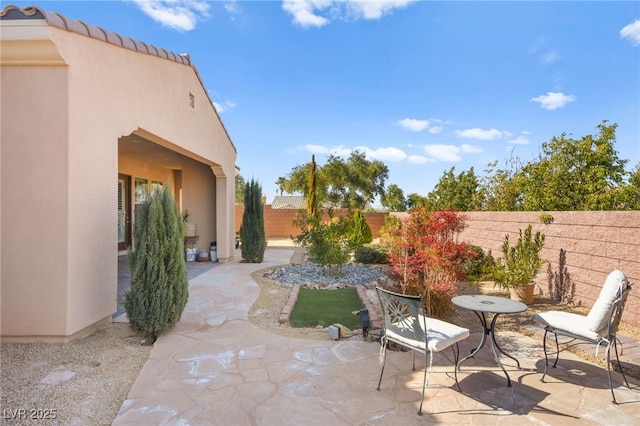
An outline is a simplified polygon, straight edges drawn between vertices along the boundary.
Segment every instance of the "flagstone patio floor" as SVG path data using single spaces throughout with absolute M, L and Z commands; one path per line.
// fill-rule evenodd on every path
M 363 340 L 361 336 L 334 341 L 304 340 L 272 334 L 251 324 L 247 312 L 258 296 L 259 288 L 250 276 L 255 270 L 288 263 L 294 250 L 268 248 L 262 264 L 239 263 L 239 251 L 234 261 L 218 264 L 190 279 L 190 297 L 181 321 L 169 333 L 158 338 L 146 363 L 121 407 L 113 425 L 369 425 L 469 424 L 604 425 L 634 425 L 640 423 L 640 383 L 630 379 L 631 391 L 623 386 L 621 374 L 612 373 L 619 405 L 612 405 L 606 370 L 569 353 L 562 353 L 558 368 L 550 369 L 545 384 L 539 380 L 545 364 L 541 341 L 516 333 L 497 331 L 500 345 L 519 360 L 523 369 L 519 370 L 511 359 L 501 357 L 514 384 L 508 388 L 504 374 L 496 365 L 489 347 L 465 363 L 458 375 L 462 392 L 455 387 L 450 352 L 436 355 L 421 417 L 417 415 L 422 383 L 422 370 L 411 371 L 411 353 L 388 351 L 387 362 L 380 392 L 376 390 L 380 369 L 378 343 Z M 481 335 L 473 334 L 461 343 L 461 353 L 467 353 L 478 344 Z

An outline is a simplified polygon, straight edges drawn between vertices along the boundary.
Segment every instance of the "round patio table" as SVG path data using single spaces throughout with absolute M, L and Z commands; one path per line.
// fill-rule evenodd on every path
M 470 354 L 459 361 L 456 366 L 457 370 L 460 371 L 461 364 L 468 359 L 474 357 L 485 344 L 488 335 L 494 357 L 497 363 L 504 373 L 507 379 L 508 387 L 512 387 L 510 378 L 506 370 L 500 360 L 496 349 L 506 356 L 512 359 L 516 362 L 518 370 L 521 368 L 518 360 L 504 351 L 497 343 L 495 337 L 495 326 L 497 318 L 502 314 L 509 314 L 522 312 L 528 309 L 527 305 L 521 302 L 502 297 L 483 295 L 462 295 L 452 298 L 452 303 L 460 308 L 473 311 L 480 320 L 483 328 L 483 332 L 481 340 L 479 344 Z M 487 314 L 494 314 L 490 322 L 487 319 Z

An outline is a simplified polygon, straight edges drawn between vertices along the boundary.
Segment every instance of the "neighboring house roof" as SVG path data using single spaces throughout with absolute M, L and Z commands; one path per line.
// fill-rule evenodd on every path
M 302 209 L 306 208 L 306 200 L 304 196 L 275 196 L 271 204 L 271 209 Z
M 155 56 L 176 62 L 185 65 L 190 66 L 194 71 L 203 88 L 205 93 L 219 120 L 234 150 L 237 151 L 223 123 L 213 102 L 209 96 L 196 67 L 193 64 L 188 54 L 177 54 L 155 46 L 120 35 L 96 26 L 90 25 L 78 20 L 68 18 L 56 12 L 48 12 L 36 6 L 28 6 L 23 8 L 13 5 L 7 5 L 0 12 L 0 20 L 18 20 L 41 19 L 45 20 L 48 25 L 64 30 L 106 42 L 117 46 L 138 52 Z

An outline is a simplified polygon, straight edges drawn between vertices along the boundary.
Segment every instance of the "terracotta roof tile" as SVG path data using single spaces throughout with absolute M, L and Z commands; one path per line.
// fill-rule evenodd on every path
M 121 36 L 96 26 L 89 25 L 81 21 L 68 18 L 56 12 L 48 12 L 37 6 L 28 6 L 23 8 L 13 5 L 7 5 L 0 12 L 0 20 L 15 20 L 44 19 L 48 25 L 68 31 L 73 32 L 99 40 L 124 48 L 170 60 L 191 67 L 195 73 L 203 88 L 207 92 L 197 69 L 191 62 L 189 55 L 185 54 L 178 54 L 144 43 L 144 42 Z M 221 119 L 221 123 L 233 148 L 237 151 Z M 209 97 L 209 102 L 218 116 L 219 115 L 212 100 Z

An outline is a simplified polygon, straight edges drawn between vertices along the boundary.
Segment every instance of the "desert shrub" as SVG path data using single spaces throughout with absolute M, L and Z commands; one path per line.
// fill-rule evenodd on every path
M 509 235 L 505 235 L 502 247 L 502 251 L 503 257 L 497 260 L 491 278 L 501 287 L 506 289 L 531 284 L 541 269 L 545 261 L 539 254 L 545 243 L 545 235 L 539 231 L 534 234 L 530 224 L 524 231 L 520 228 L 518 239 L 513 246 L 511 245 Z
M 549 262 L 547 267 L 548 285 L 549 297 L 553 300 L 569 304 L 573 303 L 575 292 L 575 283 L 572 282 L 570 273 L 568 271 L 566 265 L 566 250 L 560 249 L 559 255 L 558 268 L 557 272 L 553 271 L 552 268 L 551 262 Z
M 357 262 L 365 264 L 384 264 L 388 263 L 387 253 L 383 246 L 379 245 L 366 244 L 359 247 L 355 250 L 354 259 Z
M 303 213 L 296 222 L 301 228 L 301 233 L 292 240 L 298 245 L 307 248 L 309 261 L 328 267 L 332 273 L 339 274 L 343 265 L 347 263 L 354 248 L 348 237 L 350 229 L 350 223 L 347 218 L 339 217 L 333 217 L 329 211 L 329 220 L 324 221 L 318 217 L 310 217 Z
M 361 210 L 356 210 L 348 217 L 349 225 L 348 240 L 352 246 L 357 247 L 362 246 L 360 245 L 371 243 L 373 239 L 371 230 Z
M 485 279 L 490 274 L 491 268 L 495 266 L 495 261 L 490 250 L 486 254 L 481 247 L 473 245 L 468 245 L 469 249 L 475 254 L 475 257 L 467 259 L 462 263 L 466 273 L 466 279 L 472 282 L 476 282 Z
M 135 249 L 129 251 L 129 261 L 131 268 L 131 289 L 125 294 L 124 307 L 132 330 L 152 342 L 160 335 L 171 329 L 180 319 L 188 298 L 188 283 L 184 255 L 184 241 L 185 225 L 170 190 L 169 185 L 164 185 L 164 189 L 156 191 L 137 207 L 134 234 Z

